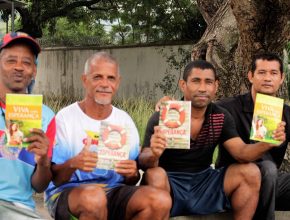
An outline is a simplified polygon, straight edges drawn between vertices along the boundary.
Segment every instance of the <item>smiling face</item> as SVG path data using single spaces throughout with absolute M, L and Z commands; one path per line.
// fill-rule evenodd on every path
M 120 81 L 120 76 L 118 70 L 118 66 L 116 63 L 103 58 L 98 58 L 94 60 L 90 63 L 89 73 L 83 75 L 82 77 L 84 86 L 86 90 L 86 98 L 93 100 L 98 104 L 103 105 L 110 105 L 113 97 L 117 91 Z
M 18 124 L 14 123 L 11 125 L 12 132 L 13 131 L 17 131 L 18 129 Z
M 29 46 L 22 44 L 17 44 L 3 49 L 0 54 L 0 90 L 2 94 L 11 93 L 26 93 L 27 87 L 30 83 L 33 77 L 35 77 L 36 73 L 35 56 L 31 50 Z
M 269 61 L 269 60 L 258 59 L 257 61 L 256 59 L 256 68 L 254 72 L 249 71 L 248 76 L 250 82 L 251 82 L 252 86 L 251 90 L 253 95 L 254 95 L 255 97 L 256 93 L 260 93 L 270 95 L 275 95 L 282 84 L 285 76 L 280 70 L 280 65 L 278 61 L 274 60 Z
M 218 81 L 216 80 L 215 75 L 212 69 L 207 69 L 193 68 L 190 72 L 188 76 L 186 81 L 184 80 L 180 80 L 180 88 L 184 95 L 184 99 L 190 101 L 191 101 L 193 109 L 194 108 L 200 109 L 202 108 L 206 108 L 207 106 L 214 98 L 218 88 Z
M 257 126 L 260 127 L 263 125 L 263 120 L 262 119 L 258 119 L 257 122 Z

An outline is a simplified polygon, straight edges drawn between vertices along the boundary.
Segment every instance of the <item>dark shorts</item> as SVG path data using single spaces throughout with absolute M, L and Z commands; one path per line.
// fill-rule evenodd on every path
M 125 219 L 125 217 L 127 205 L 129 201 L 132 196 L 136 191 L 139 188 L 135 186 L 131 186 L 125 185 L 123 186 L 117 187 L 110 190 L 106 192 L 107 197 L 108 219 L 109 220 L 121 220 Z M 63 191 L 52 203 L 51 200 L 48 204 L 48 208 L 51 215 L 56 220 L 70 220 L 72 219 L 72 215 L 70 212 L 68 204 L 68 196 L 70 192 L 73 188 L 68 188 Z
M 212 169 L 211 167 L 207 169 L 198 173 L 167 172 L 171 188 L 171 192 L 173 199 L 173 206 L 171 210 L 171 216 L 189 215 L 200 214 L 208 214 L 225 211 L 231 208 L 230 202 L 228 198 L 224 192 L 223 185 L 225 170 L 227 170 L 223 168 L 219 169 Z

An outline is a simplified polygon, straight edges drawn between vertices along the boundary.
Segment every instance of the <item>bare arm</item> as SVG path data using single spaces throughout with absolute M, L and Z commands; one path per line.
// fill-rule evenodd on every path
M 79 154 L 63 163 L 64 164 L 54 164 L 52 167 L 53 177 L 53 181 L 54 185 L 58 186 L 69 181 L 74 172 L 78 169 L 83 171 L 86 172 L 92 172 L 96 167 L 98 157 L 96 152 L 90 152 L 89 149 L 92 140 L 88 139 L 87 143 Z
M 280 144 L 276 145 L 262 142 L 260 142 L 253 144 L 245 144 L 242 140 L 242 139 L 238 137 L 227 140 L 223 144 L 224 146 L 228 151 L 237 161 L 242 162 L 249 162 L 254 161 L 258 159 L 267 151 L 274 147 L 280 146 L 278 145 Z M 285 122 L 281 122 L 278 126 L 276 130 L 273 135 L 274 139 L 279 141 L 281 142 L 285 141 L 286 137 L 285 136 Z
M 139 156 L 139 163 L 142 169 L 146 170 L 146 169 L 150 168 L 157 167 L 159 162 L 159 158 L 154 155 L 151 148 L 150 147 L 147 147 L 143 148 Z
M 154 129 L 154 133 L 151 137 L 150 142 L 150 147 L 147 147 L 143 148 L 141 153 L 139 156 L 139 162 L 140 166 L 144 169 L 152 168 L 153 167 L 157 167 L 159 162 L 159 159 L 162 154 L 166 148 L 166 139 L 164 135 L 162 134 L 159 126 L 155 126 Z
M 260 158 L 264 153 L 274 147 L 273 146 L 272 144 L 271 144 L 260 142 L 253 144 L 245 144 L 241 138 L 238 137 L 227 140 L 223 145 L 233 157 L 239 162 L 249 162 L 254 161 Z
M 33 189 L 38 193 L 40 193 L 44 191 L 47 187 L 52 178 L 52 175 L 50 161 L 48 160 L 50 162 L 45 162 L 41 164 L 37 164 L 36 169 L 31 179 Z
M 47 187 L 52 178 L 51 167 L 51 163 L 50 159 L 47 155 L 48 150 L 49 146 L 49 140 L 45 133 L 40 129 L 32 129 L 31 133 L 33 134 L 25 140 L 23 140 L 30 143 L 27 149 L 29 152 L 34 153 L 35 157 L 36 164 L 37 164 L 34 172 L 31 178 L 31 184 L 35 191 L 39 193 L 44 191 Z

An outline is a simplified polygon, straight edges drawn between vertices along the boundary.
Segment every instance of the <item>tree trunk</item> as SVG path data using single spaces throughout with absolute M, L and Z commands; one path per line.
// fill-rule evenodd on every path
M 289 11 L 290 7 L 290 0 L 218 0 L 213 2 L 212 0 L 197 0 L 198 7 L 208 25 L 208 26 L 203 36 L 198 43 L 193 46 L 192 59 L 205 59 L 212 63 L 216 68 L 219 74 L 220 80 L 220 86 L 218 98 L 231 96 L 248 91 L 250 85 L 247 79 L 247 73 L 249 69 L 252 57 L 255 53 L 263 51 L 270 51 L 282 55 L 283 49 L 290 38 L 290 15 Z M 286 82 L 279 93 L 283 97 L 287 97 Z
M 290 173 L 290 146 L 289 146 L 290 144 L 288 143 L 288 147 L 286 151 L 286 154 L 285 154 L 283 162 L 280 169 L 283 173 L 284 172 Z
M 274 52 L 281 56 L 283 55 L 283 49 L 290 38 L 290 0 L 219 0 L 215 1 L 209 0 L 197 0 L 198 6 L 208 26 L 203 36 L 198 43 L 193 46 L 192 59 L 205 59 L 213 64 L 216 68 L 219 74 L 220 80 L 220 86 L 217 98 L 231 96 L 242 93 L 249 90 L 250 85 L 247 79 L 247 73 L 250 68 L 251 59 L 254 54 L 264 51 Z M 290 171 L 290 151 L 288 147 L 285 159 L 281 168 L 284 171 Z M 280 97 L 288 98 L 286 83 L 284 83 L 279 93 Z
M 33 4 L 31 10 L 29 10 L 26 8 L 21 8 L 17 9 L 20 14 L 21 18 L 22 28 L 18 31 L 22 31 L 25 32 L 29 34 L 33 37 L 35 38 L 39 38 L 42 37 L 42 24 L 39 6 L 39 2 L 35 2 L 37 3 Z

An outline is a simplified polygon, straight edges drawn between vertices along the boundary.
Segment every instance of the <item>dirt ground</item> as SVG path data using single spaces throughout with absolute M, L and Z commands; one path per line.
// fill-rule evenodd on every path
M 36 209 L 38 213 L 46 219 L 48 220 L 52 220 L 52 219 L 49 214 L 46 207 L 44 205 L 44 195 L 42 194 L 35 194 L 34 197 L 34 199 L 36 203 Z

